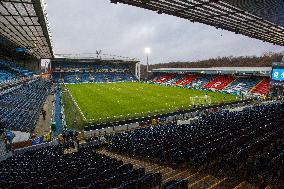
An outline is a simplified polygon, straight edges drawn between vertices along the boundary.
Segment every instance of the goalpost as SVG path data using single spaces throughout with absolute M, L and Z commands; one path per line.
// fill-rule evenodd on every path
M 210 96 L 205 95 L 204 97 L 199 96 L 191 97 L 190 96 L 190 100 L 189 104 L 192 105 L 208 104 L 211 104 L 212 101 Z

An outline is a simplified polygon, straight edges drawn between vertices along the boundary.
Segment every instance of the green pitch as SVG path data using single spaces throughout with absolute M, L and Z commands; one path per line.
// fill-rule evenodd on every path
M 172 87 L 163 86 L 151 84 L 137 83 L 92 83 L 88 84 L 75 84 L 66 85 L 88 122 L 98 122 L 120 120 L 127 118 L 141 117 L 141 116 L 168 112 L 191 106 L 193 102 L 190 101 L 190 97 L 204 97 L 206 93 L 211 100 L 211 104 L 214 104 L 222 102 L 229 102 L 234 101 L 237 99 L 234 95 L 209 92 Z M 74 112 L 77 107 L 71 107 L 70 103 L 65 94 L 63 98 L 65 109 L 65 113 L 67 117 L 67 125 L 68 123 L 68 119 L 74 119 L 79 113 Z M 207 102 L 198 102 L 202 104 Z

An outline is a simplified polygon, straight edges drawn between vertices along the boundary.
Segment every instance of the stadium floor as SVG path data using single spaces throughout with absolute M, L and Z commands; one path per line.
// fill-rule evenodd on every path
M 190 97 L 203 97 L 207 94 L 209 99 L 211 100 L 211 104 L 217 104 L 221 102 L 229 102 L 236 101 L 237 97 L 233 95 L 210 92 L 163 86 L 153 84 L 137 83 L 100 83 L 78 84 L 72 84 L 66 85 L 73 98 L 76 102 L 82 114 L 83 114 L 87 121 L 100 122 L 111 121 L 134 118 L 159 113 L 166 113 L 184 108 L 188 108 L 193 105 L 193 103 Z M 65 105 L 65 114 L 67 117 L 67 124 L 80 113 L 74 113 L 76 108 Z M 208 100 L 201 99 L 200 102 L 194 101 L 195 105 L 200 104 L 209 104 Z M 63 99 L 67 105 L 70 99 L 65 99 L 63 94 Z

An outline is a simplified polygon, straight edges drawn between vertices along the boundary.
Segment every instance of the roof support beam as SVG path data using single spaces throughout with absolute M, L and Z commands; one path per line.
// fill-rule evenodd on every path
M 245 35 L 249 37 L 258 39 L 275 44 L 284 46 L 284 28 L 273 23 L 260 17 L 247 12 L 246 11 L 227 3 L 222 0 L 210 0 L 206 1 L 202 0 L 145 0 L 112 0 L 111 3 L 116 3 L 118 2 L 142 8 L 154 11 L 160 14 L 164 13 L 189 20 L 193 22 L 198 22 L 202 23 L 219 28 L 234 32 L 237 34 L 241 34 Z
M 41 2 L 40 0 L 29 0 L 31 1 L 23 0 L 0 0 L 0 7 L 2 11 L 0 14 L 0 23 L 1 27 L 0 30 L 0 35 L 1 35 L 18 46 L 27 49 L 27 51 L 35 57 L 39 59 L 44 58 L 53 58 L 53 52 L 49 34 L 47 27 L 46 21 Z

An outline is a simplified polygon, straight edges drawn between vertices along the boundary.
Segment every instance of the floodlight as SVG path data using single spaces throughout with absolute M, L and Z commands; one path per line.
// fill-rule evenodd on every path
M 149 55 L 151 53 L 151 49 L 148 47 L 146 47 L 145 50 L 145 54 Z

